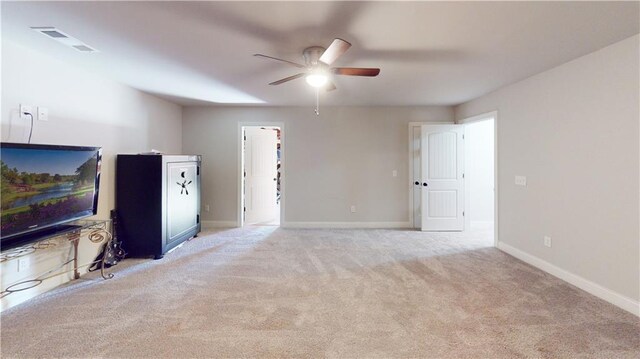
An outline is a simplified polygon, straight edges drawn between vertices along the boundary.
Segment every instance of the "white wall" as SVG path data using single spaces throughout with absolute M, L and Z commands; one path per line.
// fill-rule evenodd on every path
M 18 115 L 19 103 L 48 107 L 50 117 L 48 122 L 35 121 L 32 143 L 80 145 L 103 146 L 103 165 L 97 218 L 109 218 L 109 211 L 114 208 L 114 179 L 115 157 L 116 153 L 134 153 L 154 148 L 173 153 L 181 152 L 182 138 L 181 107 L 58 61 L 47 56 L 2 39 L 2 82 L 1 137 L 3 142 L 27 142 L 29 121 L 20 119 Z M 38 256 L 31 257 L 32 265 L 29 271 L 17 273 L 17 260 L 2 263 L 2 288 L 11 283 L 32 273 L 41 274 L 50 261 L 41 251 Z M 2 299 L 3 309 L 67 280 L 69 276 L 59 276 L 34 289 L 12 294 Z M 97 249 L 84 240 L 80 263 L 92 261 L 95 256 Z M 57 253 L 53 256 L 61 256 L 53 262 L 58 263 L 65 254 Z
M 455 116 L 458 120 L 489 111 L 498 110 L 499 222 L 499 237 L 501 247 L 637 314 L 640 294 L 639 231 L 639 35 L 620 42 L 457 107 Z M 527 187 L 514 186 L 514 175 L 527 175 Z M 552 236 L 552 248 L 543 246 L 543 235 Z
M 291 108 L 241 107 L 186 107 L 183 112 L 183 152 L 203 155 L 202 204 L 211 206 L 211 212 L 203 212 L 203 219 L 211 224 L 236 225 L 238 209 L 238 123 L 263 121 L 284 122 L 284 145 L 285 157 L 284 170 L 285 211 L 284 226 L 336 223 L 347 222 L 358 225 L 409 226 L 409 206 L 408 123 L 412 121 L 453 121 L 452 107 L 327 107 L 322 109 L 319 117 L 315 116 L 312 106 Z M 357 213 L 350 213 L 350 205 L 356 205 Z M 397 170 L 397 177 L 392 177 L 392 170 Z
M 465 182 L 469 187 L 467 192 L 469 197 L 466 213 L 471 222 L 494 222 L 494 120 L 490 119 L 467 124 L 465 127 Z

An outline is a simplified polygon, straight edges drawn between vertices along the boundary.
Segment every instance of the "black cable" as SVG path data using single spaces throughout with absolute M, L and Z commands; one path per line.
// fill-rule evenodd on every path
M 33 123 L 34 119 L 32 114 L 27 112 L 25 112 L 24 115 L 29 115 L 31 119 L 31 125 L 29 135 L 28 142 L 30 145 L 32 135 L 33 127 Z

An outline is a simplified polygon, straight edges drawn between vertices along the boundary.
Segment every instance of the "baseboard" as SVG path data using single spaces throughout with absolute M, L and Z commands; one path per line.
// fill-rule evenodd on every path
M 640 316 L 640 302 L 634 300 L 586 279 L 563 269 L 539 258 L 507 244 L 503 242 L 498 242 L 498 248 L 504 252 L 573 285 L 591 294 L 612 304 L 637 316 Z
M 490 226 L 494 225 L 494 221 L 470 221 L 470 224 L 473 225 Z
M 238 227 L 238 225 L 237 221 L 202 221 L 201 224 L 203 229 L 218 228 L 233 228 Z
M 280 227 L 287 228 L 314 228 L 318 229 L 322 228 L 345 229 L 380 229 L 403 228 L 411 228 L 410 222 L 283 222 Z
M 283 222 L 279 227 L 286 228 L 317 228 L 354 229 L 380 229 L 403 228 L 411 228 L 411 222 Z M 235 221 L 202 221 L 202 229 L 219 228 L 237 228 L 239 224 Z

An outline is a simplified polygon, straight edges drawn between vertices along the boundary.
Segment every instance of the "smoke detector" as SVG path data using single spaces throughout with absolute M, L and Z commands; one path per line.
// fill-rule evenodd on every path
M 32 27 L 30 28 L 46 36 L 78 51 L 86 53 L 97 52 L 99 51 L 89 46 L 76 38 L 72 37 L 58 29 L 54 27 Z

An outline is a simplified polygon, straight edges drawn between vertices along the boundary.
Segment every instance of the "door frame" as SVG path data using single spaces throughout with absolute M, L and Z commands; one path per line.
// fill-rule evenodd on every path
M 242 190 L 244 185 L 244 179 L 243 170 L 244 168 L 243 127 L 278 127 L 280 130 L 280 161 L 281 165 L 280 172 L 280 228 L 285 221 L 285 188 L 286 168 L 285 161 L 286 153 L 285 126 L 285 122 L 279 122 L 267 121 L 259 122 L 238 122 L 237 131 L 238 146 L 237 169 L 238 178 L 237 183 L 237 224 L 239 228 L 244 226 L 243 206 L 244 200 L 244 195 Z
M 494 247 L 498 247 L 499 239 L 499 192 L 499 156 L 498 145 L 499 141 L 498 134 L 499 136 L 498 125 L 499 121 L 498 117 L 498 113 L 497 109 L 492 111 L 464 118 L 455 123 L 463 125 L 486 120 L 493 117 L 494 121 Z M 466 171 L 466 161 L 465 163 L 465 173 Z

